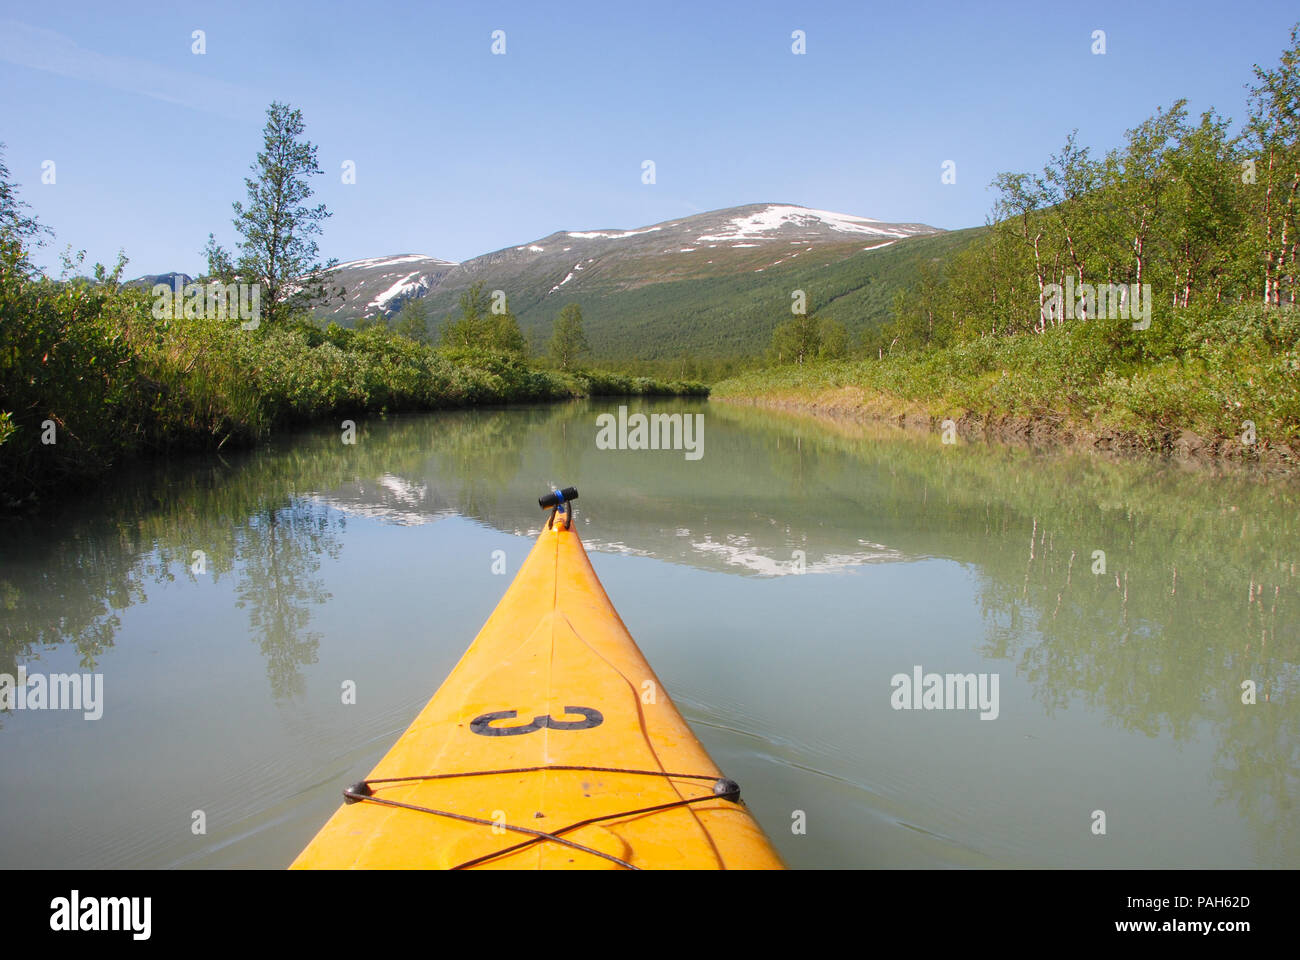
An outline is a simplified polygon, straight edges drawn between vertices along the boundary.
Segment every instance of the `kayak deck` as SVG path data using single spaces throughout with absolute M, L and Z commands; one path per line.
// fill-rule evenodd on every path
M 543 531 L 496 610 L 437 693 L 363 783 L 349 789 L 348 799 L 294 862 L 292 868 L 397 868 L 616 869 L 627 868 L 688 869 L 780 868 L 783 863 L 672 703 L 605 594 L 575 530 L 569 529 L 570 509 Z

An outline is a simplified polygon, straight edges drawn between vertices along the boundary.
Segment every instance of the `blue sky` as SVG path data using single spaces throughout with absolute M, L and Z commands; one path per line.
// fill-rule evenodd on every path
M 992 197 L 986 186 L 998 171 L 1037 169 L 1076 126 L 1084 143 L 1104 151 L 1158 106 L 1186 96 L 1194 113 L 1211 106 L 1240 121 L 1253 64 L 1274 65 L 1300 10 L 1292 3 L 1052 3 L 431 3 L 191 4 L 18 3 L 0 0 L 0 140 L 22 196 L 57 237 L 36 259 L 51 268 L 67 244 L 104 263 L 126 250 L 129 276 L 175 269 L 198 272 L 207 233 L 233 244 L 230 203 L 244 196 L 243 178 L 258 148 L 266 106 L 277 98 L 301 109 L 325 175 L 313 179 L 317 197 L 331 209 L 321 253 L 344 260 L 409 252 L 460 260 L 566 229 L 628 228 L 751 201 L 787 202 L 887 220 L 919 221 L 950 229 L 983 223 Z M 1106 30 L 1107 54 L 1090 54 L 1094 29 Z M 491 33 L 506 31 L 506 55 L 491 54 Z M 806 31 L 807 54 L 790 52 L 795 29 Z M 957 184 L 939 180 L 943 161 L 956 162 Z M 657 183 L 641 183 L 641 163 L 655 161 Z M 206 31 L 206 54 L 191 53 L 195 29 Z M 341 183 L 343 161 L 356 163 L 356 184 Z M 55 184 L 40 182 L 45 160 L 55 160 Z

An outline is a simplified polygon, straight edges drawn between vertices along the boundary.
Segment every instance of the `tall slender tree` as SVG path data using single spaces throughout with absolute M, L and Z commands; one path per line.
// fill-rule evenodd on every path
M 1122 155 L 1123 178 L 1117 185 L 1119 208 L 1123 211 L 1124 237 L 1131 247 L 1133 282 L 1139 284 L 1157 279 L 1150 276 L 1150 262 L 1157 251 L 1149 250 L 1148 243 L 1160 240 L 1167 225 L 1168 209 L 1165 200 L 1173 179 L 1171 161 L 1180 141 L 1186 134 L 1186 100 L 1178 99 L 1167 111 L 1159 108 L 1155 115 L 1127 132 L 1127 143 Z
M 777 326 L 773 332 L 770 354 L 776 362 L 800 364 L 815 359 L 822 345 L 822 335 L 821 326 L 817 317 L 805 313 L 796 315 L 789 320 Z
M 507 298 L 502 304 L 499 312 L 494 311 L 490 315 L 488 327 L 488 339 L 493 349 L 506 353 L 521 356 L 527 354 L 527 345 L 516 317 L 510 309 Z
M 563 371 L 575 365 L 582 356 L 591 351 L 585 335 L 581 310 L 578 304 L 572 303 L 565 306 L 557 317 L 553 329 L 553 335 L 549 345 L 550 356 Z
M 1253 153 L 1258 183 L 1256 206 L 1258 227 L 1254 238 L 1263 260 L 1262 299 L 1265 304 L 1295 303 L 1296 293 L 1296 266 L 1297 248 L 1300 244 L 1300 225 L 1297 221 L 1300 210 L 1300 43 L 1300 24 L 1290 31 L 1290 46 L 1284 51 L 1276 68 L 1253 67 L 1257 83 L 1250 88 L 1250 111 L 1245 137 L 1247 146 Z M 1289 288 L 1285 297 L 1282 291 L 1284 283 Z
M 275 101 L 268 107 L 262 148 L 251 167 L 252 176 L 246 178 L 247 204 L 235 201 L 233 223 L 241 238 L 233 257 L 210 237 L 206 251 L 210 278 L 262 283 L 262 319 L 273 324 L 285 320 L 289 315 L 342 292 L 328 283 L 328 271 L 337 261 L 320 262 L 317 238 L 322 234 L 322 222 L 330 216 L 324 204 L 306 206 L 313 193 L 308 178 L 322 174 L 317 161 L 317 147 L 304 138 L 305 127 L 300 110 Z
M 459 298 L 459 315 L 451 315 L 445 321 L 442 334 L 442 339 L 445 346 L 456 348 L 471 348 L 484 346 L 484 339 L 490 316 L 490 302 L 481 280 L 472 284 Z
M 1085 283 L 1088 259 L 1092 249 L 1091 232 L 1096 227 L 1087 202 L 1101 182 L 1101 166 L 1090 159 L 1088 147 L 1079 147 L 1077 129 L 1069 134 L 1061 151 L 1050 157 L 1039 183 L 1039 191 L 1046 207 L 1053 217 L 1066 251 L 1070 269 L 1078 283 Z M 1055 282 L 1063 282 L 1063 276 L 1058 276 Z
M 1047 271 L 1044 264 L 1043 247 L 1045 228 L 1039 215 L 1044 201 L 1037 181 L 1028 174 L 1007 172 L 998 175 L 994 183 L 1000 194 L 995 206 L 995 218 L 1007 227 L 1015 230 L 1026 251 L 1032 251 L 1034 272 L 1040 304 L 1037 330 L 1042 331 L 1046 326 L 1046 312 L 1042 306 Z
M 428 325 L 429 313 L 427 305 L 424 299 L 420 297 L 414 297 L 406 301 L 397 313 L 394 321 L 393 328 L 395 332 L 420 343 L 427 343 L 429 339 Z

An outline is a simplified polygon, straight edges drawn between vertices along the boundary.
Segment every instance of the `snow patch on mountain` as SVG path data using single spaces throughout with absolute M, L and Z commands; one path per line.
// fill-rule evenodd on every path
M 383 268 L 417 262 L 426 262 L 436 264 L 455 266 L 457 262 L 419 255 L 402 255 L 389 257 L 370 258 L 344 262 L 336 265 L 332 270 Z
M 633 236 L 657 231 L 663 229 L 659 225 L 648 228 L 618 232 L 604 232 L 600 231 L 584 232 L 568 232 L 567 236 L 579 239 L 622 239 Z
M 368 303 L 367 307 L 376 307 L 382 309 L 395 298 L 410 293 L 423 292 L 428 286 L 428 279 L 419 272 L 414 272 L 407 275 Z
M 769 235 L 787 225 L 806 228 L 821 225 L 841 233 L 862 234 L 900 238 L 908 236 L 908 232 L 881 226 L 879 220 L 790 205 L 771 205 L 754 213 L 731 219 L 721 233 L 700 235 L 695 242 L 718 242 L 775 239 Z
M 562 281 L 552 287 L 547 293 L 554 292 L 573 278 L 575 271 L 581 269 L 581 265 L 575 265 L 574 269 L 569 272 Z

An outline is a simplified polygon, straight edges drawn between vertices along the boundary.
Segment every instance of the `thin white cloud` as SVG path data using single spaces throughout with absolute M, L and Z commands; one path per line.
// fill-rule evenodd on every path
M 265 98 L 251 90 L 225 81 L 179 71 L 134 58 L 100 53 L 81 46 L 69 37 L 54 31 L 6 19 L 0 19 L 0 60 L 18 65 L 141 95 L 157 100 L 233 119 L 246 120 L 259 115 L 266 107 Z

